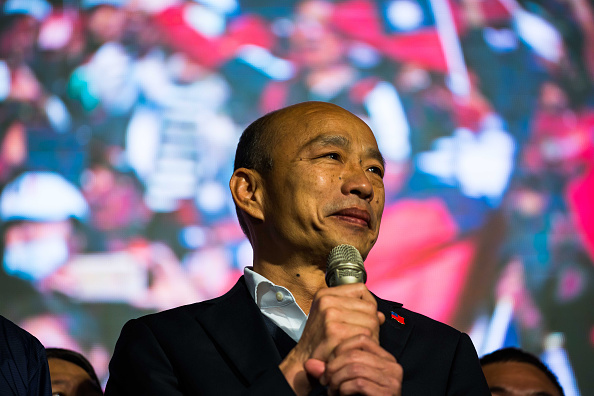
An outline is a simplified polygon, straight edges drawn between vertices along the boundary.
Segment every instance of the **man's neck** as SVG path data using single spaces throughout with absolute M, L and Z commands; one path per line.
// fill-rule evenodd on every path
M 326 287 L 325 278 L 325 274 L 320 268 L 311 265 L 303 266 L 276 265 L 264 262 L 254 260 L 253 270 L 277 285 L 285 287 L 290 290 L 300 308 L 308 315 L 315 293 L 319 290 Z

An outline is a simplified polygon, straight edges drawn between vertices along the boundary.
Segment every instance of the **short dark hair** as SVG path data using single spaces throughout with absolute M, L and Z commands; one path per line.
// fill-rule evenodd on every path
M 261 117 L 252 122 L 243 132 L 239 140 L 236 150 L 234 165 L 234 170 L 241 168 L 255 169 L 260 172 L 272 169 L 272 159 L 271 152 L 274 120 L 278 114 L 279 110 L 276 110 Z
M 275 128 L 274 127 L 274 121 L 280 111 L 278 110 L 268 113 L 252 122 L 243 132 L 237 145 L 234 163 L 234 171 L 240 168 L 252 169 L 262 174 L 264 174 L 272 169 L 273 165 L 273 161 L 271 151 Z M 237 218 L 242 229 L 245 235 L 249 236 L 247 225 L 241 211 L 236 205 Z
M 480 362 L 481 366 L 485 366 L 489 364 L 507 362 L 515 362 L 531 364 L 544 373 L 559 391 L 561 396 L 564 396 L 564 392 L 555 374 L 536 356 L 519 348 L 513 347 L 506 347 L 497 350 L 491 353 L 487 354 L 480 358 Z
M 82 368 L 89 375 L 93 387 L 102 394 L 103 394 L 102 388 L 100 382 L 96 373 L 92 365 L 88 360 L 88 359 L 81 354 L 75 351 L 67 349 L 59 348 L 46 348 L 46 356 L 48 360 L 52 358 L 63 360 L 74 364 Z

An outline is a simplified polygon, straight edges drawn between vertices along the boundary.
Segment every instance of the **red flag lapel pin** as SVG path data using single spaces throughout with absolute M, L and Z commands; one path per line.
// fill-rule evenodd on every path
M 395 320 L 399 323 L 403 325 L 405 324 L 404 318 L 396 313 L 397 312 L 392 311 L 391 314 L 391 318 Z

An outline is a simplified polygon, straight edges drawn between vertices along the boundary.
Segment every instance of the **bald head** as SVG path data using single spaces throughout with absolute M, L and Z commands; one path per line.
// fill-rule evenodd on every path
M 234 170 L 241 168 L 253 169 L 262 174 L 271 169 L 273 165 L 273 148 L 280 137 L 285 133 L 289 132 L 297 125 L 317 116 L 322 117 L 326 111 L 333 111 L 344 112 L 346 116 L 357 117 L 339 106 L 325 102 L 311 101 L 296 104 L 271 112 L 259 118 L 253 122 L 245 129 L 240 138 L 236 151 Z

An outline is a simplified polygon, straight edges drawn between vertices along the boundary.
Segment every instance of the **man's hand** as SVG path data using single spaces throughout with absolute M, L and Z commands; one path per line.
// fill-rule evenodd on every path
M 351 395 L 355 394 L 368 395 L 381 395 L 400 396 L 403 373 L 402 367 L 397 363 L 395 358 L 372 339 L 364 335 L 358 335 L 342 342 L 334 350 L 326 364 L 316 359 L 309 359 L 304 366 L 309 375 L 318 378 L 321 384 L 327 386 L 330 395 Z
M 324 364 L 330 361 L 332 356 L 336 358 L 344 353 L 351 354 L 348 348 L 338 355 L 334 349 L 345 341 L 361 336 L 381 349 L 379 345 L 379 326 L 385 321 L 385 317 L 382 313 L 377 311 L 377 304 L 375 299 L 363 284 L 352 284 L 319 290 L 315 295 L 304 331 L 298 344 L 287 356 L 280 365 L 281 370 L 297 394 L 307 394 L 311 388 L 308 375 L 318 378 L 325 371 Z M 310 364 L 319 368 L 309 372 L 305 371 L 305 362 L 313 358 Z M 344 355 L 338 362 L 343 361 Z
M 323 289 L 318 292 L 314 298 L 310 311 L 308 320 L 298 346 L 307 350 L 308 357 L 326 361 L 337 345 L 347 339 L 362 334 L 367 336 L 379 343 L 379 326 L 384 322 L 385 318 L 383 314 L 377 311 L 377 305 L 376 301 L 364 284 L 359 283 Z

